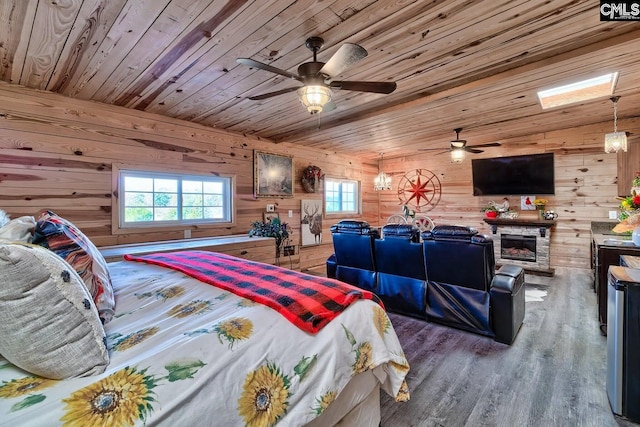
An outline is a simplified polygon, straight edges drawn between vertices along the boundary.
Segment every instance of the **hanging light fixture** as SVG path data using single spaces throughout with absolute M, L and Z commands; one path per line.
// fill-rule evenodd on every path
M 624 152 L 627 152 L 627 139 L 626 132 L 617 132 L 617 103 L 620 97 L 621 96 L 615 96 L 610 98 L 614 105 L 614 132 L 605 135 L 605 153 L 616 153 L 621 150 Z
M 381 157 L 378 168 L 378 174 L 374 180 L 374 191 L 390 190 L 392 189 L 391 184 L 391 178 L 380 169 L 382 169 L 383 157 L 384 153 L 380 153 Z
M 450 152 L 451 160 L 452 163 L 461 163 L 465 158 L 465 152 L 464 148 L 460 147 L 453 147 Z
M 311 114 L 315 114 L 321 112 L 326 104 L 331 100 L 332 92 L 329 87 L 321 85 L 307 85 L 309 86 L 304 86 L 297 90 L 300 101 L 307 109 Z

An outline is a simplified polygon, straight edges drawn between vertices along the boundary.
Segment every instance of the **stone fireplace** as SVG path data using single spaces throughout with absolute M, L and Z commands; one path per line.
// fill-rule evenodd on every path
M 491 219 L 487 218 L 484 222 L 489 223 L 494 242 L 494 252 L 497 265 L 511 264 L 520 266 L 528 272 L 549 275 L 553 275 L 554 271 L 550 264 L 550 245 L 551 227 L 555 224 L 555 220 L 521 219 Z

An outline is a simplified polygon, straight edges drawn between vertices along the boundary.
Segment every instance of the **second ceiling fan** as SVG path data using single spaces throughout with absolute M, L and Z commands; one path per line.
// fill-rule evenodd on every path
M 343 44 L 333 56 L 325 63 L 317 61 L 317 53 L 325 43 L 321 37 L 311 37 L 306 40 L 306 45 L 313 53 L 313 61 L 301 64 L 298 68 L 298 75 L 249 58 L 237 58 L 238 63 L 278 74 L 301 82 L 304 85 L 248 97 L 252 100 L 261 100 L 298 90 L 299 99 L 311 114 L 335 109 L 335 105 L 331 99 L 332 95 L 332 88 L 353 91 L 388 94 L 393 92 L 397 86 L 395 82 L 349 81 L 338 81 L 332 79 L 341 73 L 348 67 L 367 56 L 367 51 L 362 47 L 356 44 L 348 43 Z
M 465 152 L 477 154 L 485 151 L 478 148 L 502 146 L 499 142 L 471 145 L 467 145 L 467 141 L 459 138 L 462 128 L 457 128 L 453 130 L 456 134 L 456 138 L 450 141 L 450 146 L 449 150 L 444 151 L 440 148 L 433 148 L 417 149 L 420 151 L 434 151 L 450 152 L 452 161 L 458 163 L 463 161 Z

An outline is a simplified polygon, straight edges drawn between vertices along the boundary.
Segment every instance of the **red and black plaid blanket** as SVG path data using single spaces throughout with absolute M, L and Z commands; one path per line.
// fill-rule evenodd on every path
M 359 299 L 370 299 L 383 306 L 379 298 L 373 293 L 333 279 L 318 277 L 280 267 L 247 260 L 223 254 L 205 251 L 183 251 L 179 252 L 158 253 L 140 256 L 124 255 L 125 260 L 143 262 L 173 269 L 207 283 L 275 309 L 290 321 L 304 331 L 315 333 L 338 315 L 352 303 Z

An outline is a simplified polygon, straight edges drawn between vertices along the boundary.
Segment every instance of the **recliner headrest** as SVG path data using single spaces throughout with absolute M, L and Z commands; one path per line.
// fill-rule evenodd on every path
M 423 240 L 436 240 L 440 239 L 455 240 L 460 240 L 471 241 L 473 236 L 477 235 L 478 231 L 472 227 L 449 225 L 440 225 L 433 228 L 432 230 L 423 232 L 422 235 Z
M 385 238 L 390 237 L 394 238 L 395 237 L 409 238 L 410 240 L 415 242 L 419 241 L 419 235 L 420 231 L 415 225 L 409 224 L 388 224 L 382 227 L 382 233 Z
M 331 226 L 329 230 L 333 233 L 344 233 L 353 234 L 370 235 L 374 235 L 378 236 L 379 234 L 378 230 L 370 226 L 367 221 L 351 220 L 343 220 L 338 223 Z

